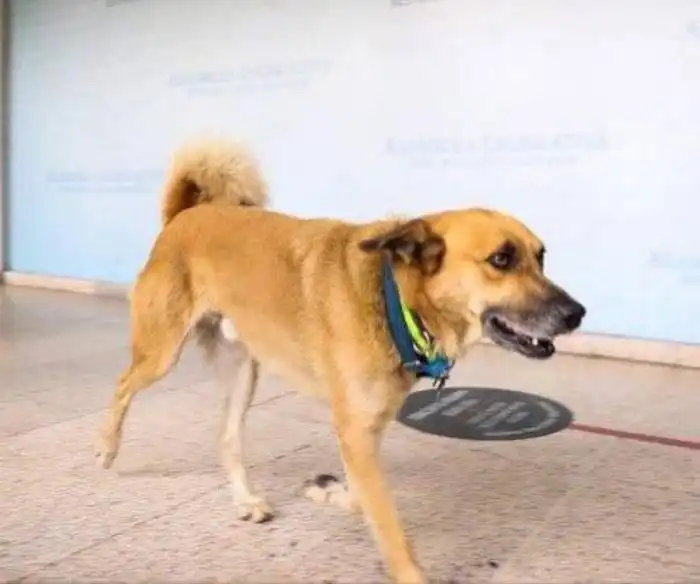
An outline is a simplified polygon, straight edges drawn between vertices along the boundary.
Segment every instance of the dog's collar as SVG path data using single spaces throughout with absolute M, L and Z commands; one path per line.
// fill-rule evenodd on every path
M 392 339 L 400 356 L 403 367 L 415 374 L 418 379 L 426 377 L 432 379 L 435 387 L 441 388 L 448 378 L 454 362 L 449 360 L 445 354 L 438 350 L 434 338 L 429 332 L 416 312 L 407 307 L 401 297 L 395 280 L 391 263 L 387 257 L 382 257 L 382 291 L 385 307 L 386 316 Z

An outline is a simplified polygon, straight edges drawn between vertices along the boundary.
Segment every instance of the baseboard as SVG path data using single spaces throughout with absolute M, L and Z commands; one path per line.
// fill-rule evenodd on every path
M 3 274 L 3 283 L 7 285 L 14 286 L 37 288 L 52 290 L 121 298 L 127 299 L 129 287 L 125 285 L 121 285 L 102 282 L 32 274 L 9 271 Z
M 658 341 L 589 333 L 575 333 L 557 339 L 557 352 L 562 353 L 597 358 L 602 358 L 659 364 L 670 366 L 700 369 L 700 345 L 694 345 L 672 342 Z M 492 344 L 489 340 L 483 340 L 483 344 Z
M 665 365 L 700 369 L 700 345 L 692 345 L 680 343 L 639 339 L 608 335 L 585 333 L 576 333 L 559 339 L 557 345 L 559 352 L 576 355 L 661 364 Z M 5 284 L 13 286 L 22 286 L 127 299 L 129 286 L 99 282 L 12 272 L 5 272 L 2 277 Z M 491 341 L 482 341 L 487 345 Z

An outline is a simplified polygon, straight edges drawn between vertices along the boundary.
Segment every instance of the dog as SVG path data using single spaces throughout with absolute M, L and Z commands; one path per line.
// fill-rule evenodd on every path
M 239 144 L 216 140 L 188 142 L 175 153 L 165 184 L 162 205 L 162 229 L 130 292 L 131 364 L 120 378 L 95 452 L 101 467 L 110 468 L 119 452 L 123 423 L 133 397 L 169 372 L 189 337 L 197 340 L 209 360 L 219 365 L 219 379 L 229 387 L 220 442 L 222 464 L 229 478 L 238 518 L 255 522 L 268 521 L 274 513 L 264 498 L 249 487 L 241 441 L 245 416 L 255 392 L 260 366 L 282 377 L 296 390 L 327 399 L 347 479 L 345 485 L 329 475 L 319 476 L 309 493 L 363 515 L 370 527 L 391 580 L 403 584 L 427 582 L 415 558 L 380 467 L 379 440 L 418 378 L 425 377 L 444 383 L 452 363 L 482 336 L 506 349 L 534 359 L 547 359 L 555 353 L 554 338 L 579 328 L 586 308 L 543 274 L 545 246 L 526 226 L 511 216 L 489 209 L 448 210 L 413 218 L 390 218 L 360 225 L 333 219 L 304 219 L 268 210 L 268 189 L 255 158 Z

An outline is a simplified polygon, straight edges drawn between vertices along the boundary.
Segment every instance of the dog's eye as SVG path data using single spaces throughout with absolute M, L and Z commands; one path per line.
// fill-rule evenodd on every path
M 544 259 L 546 251 L 543 247 L 542 249 L 540 249 L 536 255 L 536 260 L 540 268 L 544 268 Z
M 517 257 L 515 244 L 507 240 L 503 245 L 494 252 L 487 258 L 487 262 L 494 268 L 500 271 L 507 271 L 515 267 Z
M 515 258 L 514 252 L 507 250 L 503 250 L 493 254 L 488 258 L 488 262 L 495 268 L 501 271 L 505 271 L 513 267 Z

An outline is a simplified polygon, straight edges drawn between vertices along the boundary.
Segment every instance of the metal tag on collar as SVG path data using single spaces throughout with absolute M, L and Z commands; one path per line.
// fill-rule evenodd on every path
M 433 388 L 436 394 L 436 401 L 440 399 L 441 395 L 441 391 L 444 387 L 447 381 L 448 377 L 447 375 L 440 377 L 433 380 Z
M 442 376 L 444 377 L 437 378 L 433 380 L 433 389 L 439 392 L 439 391 L 443 389 L 445 385 L 447 380 L 447 376 Z
M 408 370 L 414 372 L 418 372 L 421 367 L 423 363 L 419 360 L 418 359 L 416 360 L 402 363 L 403 367 Z

